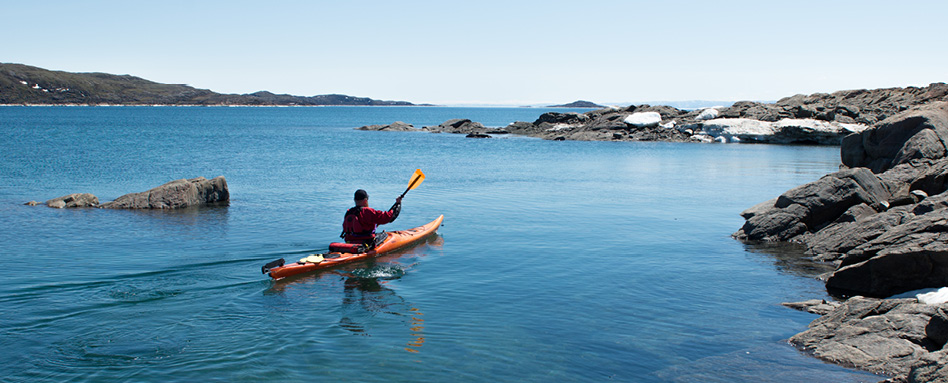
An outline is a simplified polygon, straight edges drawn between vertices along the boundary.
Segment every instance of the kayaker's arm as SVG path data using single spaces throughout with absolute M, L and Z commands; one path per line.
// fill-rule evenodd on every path
M 391 207 L 389 211 L 393 214 L 392 215 L 391 221 L 394 221 L 398 216 L 400 212 L 401 208 L 401 201 L 402 197 L 397 197 L 396 200 L 395 204 Z

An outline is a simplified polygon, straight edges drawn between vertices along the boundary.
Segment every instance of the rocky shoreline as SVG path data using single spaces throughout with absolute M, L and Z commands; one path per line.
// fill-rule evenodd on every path
M 791 242 L 803 246 L 803 259 L 834 266 L 834 270 L 821 276 L 830 294 L 843 302 L 811 301 L 784 305 L 823 315 L 809 324 L 809 329 L 791 338 L 790 343 L 823 360 L 890 376 L 896 382 L 948 381 L 948 320 L 946 299 L 923 301 L 919 298 L 886 298 L 911 291 L 948 287 L 948 102 L 938 101 L 915 107 L 881 121 L 871 128 L 845 137 L 840 147 L 842 170 L 790 190 L 773 199 L 754 206 L 741 213 L 746 222 L 734 235 L 736 239 L 752 242 Z
M 487 127 L 480 123 L 465 119 L 453 119 L 439 125 L 417 128 L 404 122 L 388 125 L 373 125 L 356 128 L 362 130 L 401 131 L 423 131 L 435 133 L 451 133 L 477 136 L 515 134 L 551 140 L 705 142 L 737 142 L 795 144 L 839 145 L 842 138 L 850 134 L 861 132 L 885 119 L 914 107 L 937 101 L 948 101 L 948 83 L 934 83 L 926 87 L 891 88 L 870 90 L 854 90 L 787 97 L 774 103 L 742 101 L 727 107 L 686 110 L 665 106 L 635 105 L 623 108 L 605 108 L 582 113 L 545 113 L 533 122 L 516 122 L 504 127 Z

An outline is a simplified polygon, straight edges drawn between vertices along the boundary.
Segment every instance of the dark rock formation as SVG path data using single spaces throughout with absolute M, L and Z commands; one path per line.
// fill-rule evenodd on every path
M 172 181 L 160 186 L 141 193 L 132 193 L 124 195 L 111 202 L 99 206 L 103 208 L 124 209 L 172 209 L 206 205 L 208 204 L 221 203 L 229 201 L 229 193 L 226 181 L 222 175 L 211 180 L 201 177 L 190 179 L 184 179 Z
M 945 241 L 948 237 L 947 233 L 941 233 L 936 240 L 941 243 L 931 242 L 931 238 L 925 238 L 926 245 L 933 245 L 928 248 L 920 246 L 893 246 L 892 250 L 884 249 L 872 255 L 858 254 L 843 260 L 847 262 L 851 257 L 860 262 L 842 266 L 827 279 L 826 284 L 828 290 L 839 293 L 864 293 L 879 297 L 884 297 L 908 291 L 937 286 L 948 286 L 948 245 Z M 899 238 L 906 238 L 907 236 L 899 234 Z M 942 231 L 946 222 L 942 222 Z
M 69 208 L 92 207 L 96 207 L 100 204 L 98 198 L 94 195 L 87 193 L 76 193 L 52 199 L 45 202 L 48 207 L 57 208 Z
M 844 165 L 851 167 L 867 167 L 878 173 L 915 159 L 944 159 L 948 150 L 948 102 L 935 102 L 906 113 L 891 117 L 881 122 L 876 128 L 846 137 L 841 144 L 841 158 Z
M 471 133 L 466 135 L 466 138 L 489 138 L 492 137 L 488 134 Z
M 891 117 L 874 129 L 846 138 L 847 142 L 870 143 L 854 148 L 842 147 L 841 152 L 864 150 L 863 164 L 874 164 L 887 171 L 875 175 L 867 168 L 846 169 L 790 190 L 779 197 L 753 207 L 741 214 L 747 221 L 734 237 L 742 240 L 791 241 L 804 244 L 807 254 L 815 260 L 835 263 L 838 269 L 826 278 L 827 288 L 837 294 L 883 297 L 910 290 L 948 285 L 948 158 L 944 157 L 944 145 L 940 139 L 922 140 L 920 136 L 948 133 L 948 103 L 938 102 Z
M 388 125 L 372 125 L 364 126 L 357 128 L 357 130 L 378 131 L 416 131 L 420 130 L 413 127 L 415 126 L 399 121 L 393 123 Z
M 825 176 L 819 180 L 803 185 L 786 192 L 774 200 L 752 207 L 741 214 L 747 221 L 740 231 L 734 235 L 739 239 L 752 240 L 787 241 L 796 239 L 800 236 L 812 233 L 827 226 L 856 205 L 865 205 L 874 211 L 883 210 L 890 197 L 889 192 L 878 178 L 865 168 L 845 170 Z
M 422 128 L 432 132 L 439 133 L 472 134 L 486 134 L 487 128 L 482 124 L 478 122 L 474 122 L 468 119 L 451 119 L 437 126 Z
M 886 300 L 858 297 L 854 297 L 841 304 L 822 304 L 814 302 L 806 302 L 784 305 L 818 313 L 822 316 L 812 322 L 807 330 L 790 338 L 791 343 L 825 361 L 853 367 L 876 373 L 894 376 L 897 381 L 948 381 L 948 367 L 944 347 L 948 337 L 948 305 L 932 305 L 920 303 L 915 299 L 892 299 Z M 819 312 L 810 308 L 819 308 Z

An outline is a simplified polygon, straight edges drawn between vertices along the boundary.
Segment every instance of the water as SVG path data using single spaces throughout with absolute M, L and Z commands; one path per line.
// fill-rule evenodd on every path
M 475 140 L 460 135 L 354 131 L 353 127 L 404 121 L 418 126 L 435 125 L 451 118 L 468 118 L 492 126 L 534 119 L 546 110 L 523 108 L 355 108 L 0 107 L 0 364 L 0 376 L 11 381 L 527 381 L 876 381 L 882 378 L 825 364 L 796 351 L 785 341 L 816 317 L 781 307 L 780 302 L 827 297 L 813 270 L 790 260 L 777 249 L 748 247 L 728 237 L 744 223 L 738 212 L 838 168 L 838 148 L 777 146 L 547 141 L 518 137 Z M 417 226 L 445 214 L 440 235 L 419 246 L 366 263 L 275 283 L 259 273 L 260 265 L 277 258 L 297 259 L 325 249 L 338 235 L 355 188 L 368 189 L 372 206 L 386 209 L 403 190 L 416 167 L 427 173 L 425 182 L 406 196 L 401 215 L 388 231 Z M 169 212 L 24 207 L 23 202 L 89 191 L 104 201 L 180 178 L 226 176 L 232 197 L 230 206 Z

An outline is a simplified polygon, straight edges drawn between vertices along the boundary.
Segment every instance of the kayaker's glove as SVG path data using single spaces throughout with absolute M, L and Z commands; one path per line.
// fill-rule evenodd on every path
M 394 221 L 398 216 L 400 212 L 401 208 L 401 204 L 400 200 L 396 201 L 394 205 L 390 208 L 390 211 L 393 212 L 392 221 Z

